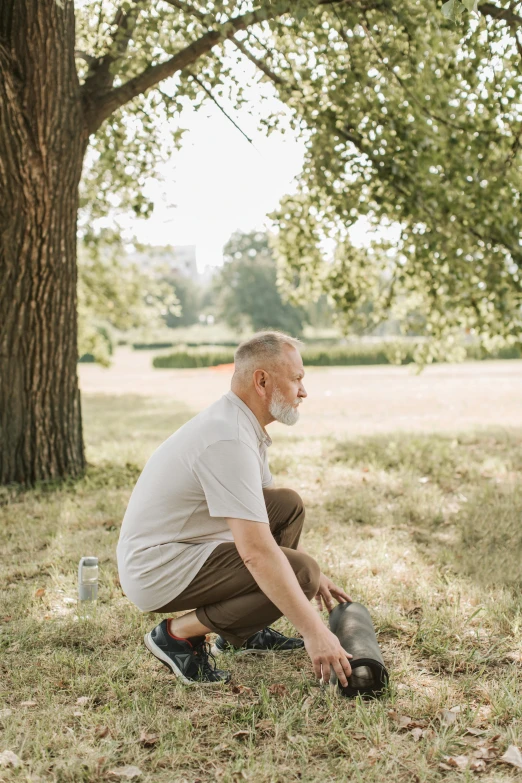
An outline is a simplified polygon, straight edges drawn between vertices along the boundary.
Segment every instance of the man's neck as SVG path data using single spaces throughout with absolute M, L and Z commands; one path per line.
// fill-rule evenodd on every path
M 265 433 L 266 434 L 265 426 L 270 423 L 275 420 L 271 417 L 267 419 L 264 407 L 258 396 L 253 392 L 251 393 L 233 386 L 232 385 L 231 391 L 249 407 L 256 417 Z

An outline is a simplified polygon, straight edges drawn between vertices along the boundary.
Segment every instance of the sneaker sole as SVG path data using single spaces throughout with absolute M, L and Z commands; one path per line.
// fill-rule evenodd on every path
M 149 631 L 144 637 L 144 644 L 151 653 L 170 670 L 172 674 L 184 684 L 188 686 L 213 686 L 226 684 L 225 680 L 217 681 L 196 681 L 186 678 L 179 668 L 176 665 L 154 642 Z
M 254 648 L 249 649 L 229 650 L 223 650 L 215 645 L 212 645 L 211 652 L 214 656 L 223 654 L 227 652 L 232 652 L 235 656 L 249 655 L 257 655 L 280 654 L 288 655 L 306 649 L 303 647 L 296 648 L 289 650 L 272 649 L 262 650 Z

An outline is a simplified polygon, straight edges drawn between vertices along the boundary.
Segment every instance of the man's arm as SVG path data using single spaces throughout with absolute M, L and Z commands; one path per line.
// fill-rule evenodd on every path
M 345 685 L 351 670 L 346 652 L 341 646 L 336 636 L 330 632 L 312 607 L 302 590 L 289 562 L 275 541 L 268 525 L 242 519 L 227 518 L 240 556 L 262 591 L 293 624 L 302 635 L 317 677 L 327 682 L 330 677 L 330 665 L 334 668 L 341 683 Z

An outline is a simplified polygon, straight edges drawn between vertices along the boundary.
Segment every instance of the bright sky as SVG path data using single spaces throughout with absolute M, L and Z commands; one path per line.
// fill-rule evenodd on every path
M 280 199 L 295 188 L 294 179 L 302 168 L 305 149 L 304 142 L 285 123 L 285 132 L 275 131 L 268 136 L 265 131 L 258 129 L 259 116 L 265 116 L 270 109 L 288 116 L 286 107 L 275 97 L 271 85 L 260 83 L 254 67 L 248 74 L 250 64 L 246 64 L 243 79 L 250 83 L 250 104 L 237 109 L 227 101 L 225 110 L 254 143 L 250 143 L 210 100 L 197 112 L 188 107 L 181 115 L 179 126 L 187 129 L 181 150 L 174 153 L 170 161 L 158 167 L 159 179 L 148 183 L 144 193 L 155 203 L 154 213 L 149 220 L 121 220 L 120 225 L 146 245 L 195 245 L 199 270 L 222 264 L 223 247 L 233 232 L 240 229 L 245 232 L 270 227 L 270 222 L 266 216 L 277 207 Z M 360 221 L 351 230 L 352 242 L 363 244 L 368 241 L 366 221 Z M 266 97 L 266 102 L 259 106 L 259 97 L 262 92 Z
M 273 132 L 269 137 L 256 129 L 256 119 L 244 108 L 232 117 L 253 141 L 252 146 L 213 103 L 197 112 L 188 109 L 183 113 L 180 124 L 187 129 L 181 151 L 174 153 L 170 162 L 159 169 L 162 181 L 149 182 L 146 193 L 155 203 L 154 215 L 146 221 L 133 221 L 132 230 L 141 242 L 154 245 L 177 244 L 192 244 L 197 246 L 197 259 L 200 272 L 205 266 L 222 264 L 222 247 L 236 229 L 247 231 L 269 225 L 265 215 L 277 207 L 279 199 L 293 188 L 292 181 L 302 168 L 304 143 L 292 133 Z

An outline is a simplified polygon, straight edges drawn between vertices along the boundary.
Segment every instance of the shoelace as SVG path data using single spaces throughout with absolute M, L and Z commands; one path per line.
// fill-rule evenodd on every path
M 194 647 L 193 656 L 197 659 L 195 662 L 202 675 L 210 675 L 210 679 L 213 679 L 216 668 L 216 660 L 211 651 L 211 645 L 204 639 Z M 211 657 L 213 664 L 209 661 Z
M 265 636 L 275 641 L 277 641 L 281 639 L 285 639 L 286 641 L 286 637 L 281 633 L 271 627 L 267 627 L 263 632 Z

